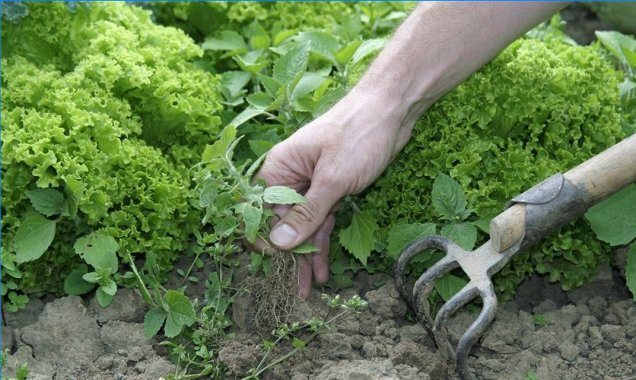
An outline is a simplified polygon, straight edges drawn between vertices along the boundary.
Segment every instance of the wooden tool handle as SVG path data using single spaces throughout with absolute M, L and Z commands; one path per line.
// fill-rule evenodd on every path
M 566 212 L 557 212 L 550 214 L 551 201 L 541 205 L 544 210 L 545 217 L 541 221 L 537 221 L 535 217 L 529 219 L 529 213 L 537 214 L 534 210 L 539 206 L 522 202 L 517 203 L 500 214 L 491 221 L 490 228 L 490 237 L 494 248 L 499 252 L 504 251 L 526 237 L 527 232 L 535 226 L 529 224 L 541 223 L 540 232 L 548 232 L 572 220 L 590 207 L 632 183 L 636 182 L 636 133 L 603 152 L 572 169 L 563 175 L 564 183 L 576 190 L 577 204 L 571 204 L 579 207 L 565 208 Z M 566 200 L 572 203 L 573 199 L 561 199 L 560 207 L 567 206 Z M 540 236 L 532 236 L 530 244 Z

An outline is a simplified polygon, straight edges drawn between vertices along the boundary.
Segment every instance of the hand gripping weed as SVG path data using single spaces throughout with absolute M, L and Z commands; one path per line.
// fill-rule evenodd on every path
M 473 251 L 466 251 L 449 239 L 438 236 L 429 236 L 415 240 L 402 251 L 395 266 L 395 279 L 400 294 L 410 305 L 421 323 L 432 328 L 436 343 L 448 361 L 455 361 L 461 379 L 474 379 L 468 368 L 468 356 L 472 347 L 477 342 L 493 320 L 497 309 L 497 300 L 491 276 L 503 268 L 514 255 L 536 243 L 551 232 L 581 215 L 590 207 L 632 183 L 636 182 L 636 133 L 564 174 L 556 174 L 514 198 L 507 204 L 507 209 L 493 219 L 490 225 L 490 240 Z M 469 283 L 443 305 L 433 321 L 428 299 L 436 280 L 460 267 L 469 277 Z M 460 339 L 456 349 L 452 347 L 445 325 L 449 317 L 476 297 L 482 297 L 483 307 L 479 315 Z M 431 249 L 443 251 L 446 255 L 417 279 L 411 294 L 407 289 L 404 271 L 410 260 L 420 252 Z

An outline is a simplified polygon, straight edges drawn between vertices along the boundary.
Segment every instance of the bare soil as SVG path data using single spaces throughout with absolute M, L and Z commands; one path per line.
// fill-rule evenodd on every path
M 567 293 L 538 276 L 521 285 L 516 299 L 501 306 L 494 323 L 471 354 L 469 367 L 479 379 L 636 379 L 636 304 L 627 293 L 620 272 L 607 265 L 601 268 L 593 281 L 583 287 Z M 156 341 L 144 340 L 142 322 L 146 306 L 136 291 L 120 290 L 112 306 L 103 310 L 94 300 L 85 301 L 78 297 L 66 297 L 46 302 L 34 299 L 26 309 L 15 314 L 7 313 L 2 346 L 12 352 L 2 374 L 11 377 L 20 364 L 29 363 L 30 379 L 159 379 L 174 371 L 174 367 L 156 346 Z M 344 316 L 302 351 L 264 374 L 264 379 L 457 379 L 453 365 L 445 362 L 424 328 L 413 322 L 406 305 L 399 296 L 390 277 L 385 275 L 369 275 L 363 272 L 355 275 L 353 287 L 340 293 L 344 298 L 357 294 L 369 301 L 369 307 L 360 314 Z M 254 330 L 250 317 L 253 311 L 249 297 L 238 299 L 233 308 L 236 337 L 225 342 L 219 356 L 230 369 L 229 378 L 242 377 L 261 360 L 263 336 Z M 294 319 L 301 320 L 324 316 L 328 309 L 316 288 L 307 302 L 297 302 Z M 479 311 L 474 307 L 461 311 L 449 324 L 451 335 L 457 339 Z M 283 354 L 285 350 L 272 353 L 271 359 Z

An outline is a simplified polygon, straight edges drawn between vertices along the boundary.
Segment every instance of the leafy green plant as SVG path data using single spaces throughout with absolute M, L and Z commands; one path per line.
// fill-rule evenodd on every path
M 204 54 L 182 31 L 153 24 L 147 11 L 122 4 L 97 3 L 80 5 L 72 12 L 62 3 L 20 3 L 29 11 L 21 19 L 3 24 L 2 32 L 2 127 L 3 131 L 2 168 L 2 256 L 3 286 L 19 294 L 38 294 L 44 292 L 77 294 L 87 291 L 89 286 L 78 281 L 86 272 L 85 265 L 72 247 L 78 238 L 97 231 L 113 237 L 119 246 L 117 253 L 122 260 L 131 252 L 143 257 L 149 250 L 156 254 L 160 269 L 157 275 L 164 278 L 179 253 L 185 250 L 201 216 L 200 210 L 191 206 L 194 196 L 190 168 L 199 158 L 207 141 L 216 139 L 221 121 L 217 114 L 221 107 L 216 77 L 199 69 L 191 61 Z M 131 280 L 111 273 L 111 278 L 125 286 Z M 112 293 L 111 284 L 104 288 Z
M 596 36 L 604 48 L 613 56 L 619 67 L 625 74 L 623 82 L 619 84 L 619 92 L 621 97 L 623 110 L 622 117 L 623 128 L 628 136 L 636 132 L 636 38 L 614 31 L 597 31 Z
M 410 141 L 373 187 L 355 201 L 359 209 L 370 214 L 378 226 L 377 241 L 367 260 L 367 265 L 386 268 L 391 266 L 398 251 L 395 241 L 400 241 L 392 231 L 394 227 L 417 224 L 424 226 L 410 228 L 414 236 L 425 231 L 429 223 L 433 223 L 443 216 L 453 220 L 446 229 L 447 236 L 466 226 L 461 210 L 454 210 L 433 199 L 433 187 L 439 172 L 448 173 L 464 190 L 467 210 L 472 211 L 467 220 L 477 228 L 477 240 L 482 239 L 488 219 L 503 210 L 505 202 L 556 172 L 566 171 L 617 142 L 624 135 L 620 126 L 621 108 L 617 87 L 620 76 L 607 62 L 597 47 L 582 47 L 566 45 L 557 41 L 545 42 L 534 39 L 523 39 L 512 44 L 488 65 L 432 106 L 416 124 Z M 608 250 L 592 237 L 585 221 L 579 220 L 560 231 L 540 246 L 518 256 L 494 278 L 497 291 L 509 296 L 523 278 L 534 271 L 545 274 L 553 281 L 560 281 L 565 289 L 579 286 L 594 275 L 597 266 Z M 353 218 L 345 212 L 336 224 L 340 228 L 348 228 Z M 431 263 L 424 260 L 412 270 L 421 274 Z M 387 251 L 390 236 L 392 252 Z M 594 94 L 593 100 L 585 94 Z
M 294 190 L 283 186 L 275 186 L 267 187 L 260 183 L 253 183 L 252 178 L 265 157 L 264 155 L 253 162 L 247 161 L 237 167 L 232 160 L 235 148 L 242 138 L 236 138 L 236 126 L 230 125 L 223 130 L 219 139 L 214 144 L 207 146 L 203 154 L 203 169 L 197 180 L 200 193 L 200 205 L 205 211 L 203 223 L 210 223 L 214 226 L 216 234 L 220 237 L 233 239 L 245 237 L 249 243 L 255 244 L 258 238 L 265 240 L 269 233 L 270 224 L 269 220 L 274 215 L 271 209 L 264 206 L 268 204 L 292 204 L 305 202 L 305 198 Z M 290 251 L 296 253 L 307 253 L 312 251 L 312 247 L 305 244 Z
M 615 194 L 604 201 L 590 208 L 585 215 L 598 239 L 606 242 L 613 246 L 630 245 L 627 258 L 626 274 L 627 286 L 632 293 L 636 302 L 636 184 L 633 184 Z

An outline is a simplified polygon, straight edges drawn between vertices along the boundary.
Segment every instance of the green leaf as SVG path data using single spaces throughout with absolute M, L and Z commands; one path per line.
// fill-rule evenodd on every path
M 595 31 L 596 36 L 606 49 L 607 49 L 618 59 L 625 65 L 636 66 L 636 39 L 630 37 L 617 31 Z
M 435 179 L 432 190 L 432 204 L 435 210 L 445 219 L 453 221 L 458 217 L 463 216 L 467 205 L 467 201 L 464 193 L 459 183 L 447 175 L 440 172 Z
M 283 186 L 271 186 L 264 189 L 264 201 L 271 204 L 295 204 L 302 203 L 306 202 L 306 198 L 304 197 L 293 189 Z
M 628 289 L 630 290 L 633 296 L 634 301 L 636 301 L 636 243 L 633 243 L 628 253 L 627 259 L 626 272 L 626 280 Z
M 337 63 L 344 66 L 352 59 L 353 55 L 359 47 L 363 41 L 358 39 L 351 42 L 338 51 L 335 55 L 335 59 Z
M 251 252 L 250 255 L 250 268 L 253 273 L 256 273 L 261 268 L 263 261 L 263 255 L 259 253 Z
M 260 157 L 261 156 L 267 153 L 274 145 L 273 143 L 265 140 L 249 140 L 248 143 L 250 149 L 255 155 Z
M 202 156 L 202 160 L 207 163 L 215 159 L 220 158 L 224 156 L 227 150 L 235 139 L 237 130 L 236 131 L 236 126 L 230 125 L 223 129 L 220 138 L 211 145 L 206 146 Z
M 308 242 L 305 242 L 300 245 L 290 250 L 289 252 L 299 254 L 306 254 L 316 252 L 318 251 L 318 248 L 312 244 Z
M 492 220 L 498 214 L 489 214 L 471 223 L 476 227 L 476 228 L 485 233 L 488 234 L 490 233 L 489 228 L 490 228 L 490 224 Z
M 221 75 L 221 79 L 220 84 L 227 92 L 231 97 L 235 96 L 249 83 L 251 76 L 249 73 L 241 71 L 226 71 Z
M 247 52 L 247 46 L 242 36 L 234 31 L 221 31 L 218 38 L 210 37 L 206 38 L 204 42 L 200 45 L 203 50 L 223 51 L 230 51 L 240 53 Z
M 269 65 L 269 61 L 264 58 L 261 50 L 255 50 L 242 55 L 233 57 L 241 69 L 242 70 L 254 74 L 260 73 L 263 69 Z
M 299 42 L 308 44 L 310 52 L 314 53 L 332 62 L 335 62 L 334 55 L 339 47 L 339 44 L 336 38 L 329 34 L 318 31 L 310 31 L 302 34 L 298 39 Z
M 254 243 L 258 234 L 259 227 L 261 222 L 263 210 L 260 208 L 255 207 L 248 203 L 242 203 L 237 207 L 237 211 L 241 213 L 245 227 L 245 234 L 247 239 L 249 243 Z
M 292 93 L 291 98 L 293 100 L 297 99 L 319 88 L 326 79 L 326 78 L 322 73 L 310 72 L 305 72 L 295 87 Z
M 392 227 L 388 234 L 387 241 L 387 257 L 396 260 L 401 252 L 413 241 L 421 237 L 435 235 L 436 233 L 436 226 L 432 223 L 426 223 L 424 224 L 418 223 L 412 224 L 399 224 Z
M 297 33 L 297 29 L 293 29 L 289 30 L 284 30 L 280 32 L 279 32 L 274 36 L 273 43 L 274 46 L 278 46 L 283 42 L 289 38 Z
M 598 239 L 606 242 L 613 246 L 627 244 L 636 238 L 636 185 L 632 184 L 600 203 L 590 208 L 585 215 Z
M 82 275 L 82 279 L 87 282 L 92 283 L 96 283 L 101 280 L 102 277 L 97 273 L 95 272 L 89 272 Z
M 106 294 L 114 297 L 117 291 L 117 287 L 116 283 L 112 280 L 109 280 L 105 285 L 101 285 L 100 289 Z
M 292 347 L 295 349 L 300 349 L 306 346 L 306 342 L 298 338 L 294 337 L 292 341 Z
M 157 306 L 149 310 L 146 314 L 144 318 L 144 334 L 147 340 L 154 337 L 159 331 L 165 320 L 168 314 L 162 308 Z
M 252 105 L 245 109 L 231 121 L 229 125 L 233 128 L 239 127 L 241 125 L 255 117 L 266 113 L 266 108 L 260 107 L 256 107 Z
M 273 104 L 274 100 L 270 95 L 264 92 L 257 92 L 247 96 L 247 100 L 249 104 L 250 104 L 256 108 L 263 109 L 267 109 Z
M 302 44 L 291 49 L 276 61 L 273 68 L 273 77 L 281 83 L 286 85 L 292 82 L 300 74 L 305 72 L 308 63 L 309 53 L 308 44 Z
M 74 250 L 90 265 L 97 269 L 107 270 L 111 273 L 115 273 L 118 268 L 118 261 L 116 253 L 119 247 L 115 239 L 111 236 L 99 231 L 98 231 L 77 239 L 74 245 Z
M 268 33 L 258 21 L 253 21 L 244 31 L 244 33 L 249 40 L 252 50 L 265 49 L 269 47 L 271 40 Z
M 354 213 L 351 225 L 347 228 L 340 231 L 339 238 L 340 243 L 364 265 L 366 265 L 369 256 L 375 244 L 377 238 L 376 238 L 375 234 L 378 229 L 377 223 L 371 214 L 364 212 L 358 213 Z
M 55 215 L 62 214 L 67 207 L 64 195 L 60 192 L 54 189 L 47 188 L 45 189 L 37 189 L 30 191 L 26 191 L 26 194 L 30 201 L 34 209 L 45 216 L 49 217 Z
M 352 61 L 355 65 L 360 62 L 365 58 L 370 55 L 383 48 L 387 41 L 386 39 L 369 39 L 371 40 L 366 40 L 360 44 L 360 45 L 353 55 L 352 57 Z
M 104 291 L 102 287 L 101 287 L 97 289 L 96 294 L 96 298 L 99 304 L 102 308 L 106 308 L 107 307 L 112 303 L 113 297 L 113 296 L 108 294 Z
M 441 230 L 441 235 L 451 240 L 464 249 L 469 251 L 473 249 L 476 241 L 477 235 L 477 231 L 474 225 L 470 223 L 455 223 L 444 226 Z
M 440 295 L 444 301 L 448 301 L 468 283 L 462 278 L 458 277 L 451 274 L 448 274 L 440 279 L 435 285 L 435 288 Z
M 64 289 L 66 294 L 71 295 L 82 295 L 87 293 L 94 288 L 94 284 L 86 281 L 81 277 L 87 273 L 87 266 L 82 264 L 70 272 L 64 281 Z
M 279 81 L 271 77 L 261 74 L 257 74 L 257 78 L 258 78 L 268 94 L 275 96 L 278 92 L 282 85 Z
M 166 336 L 170 338 L 177 336 L 181 331 L 184 326 L 191 326 L 196 320 L 194 309 L 189 299 L 182 293 L 173 290 L 169 290 L 166 294 L 165 299 L 169 311 L 166 319 L 165 332 Z
M 16 263 L 22 263 L 32 261 L 40 258 L 49 247 L 55 237 L 56 222 L 45 218 L 42 215 L 33 213 L 28 215 L 22 222 L 15 235 L 14 242 L 14 249 L 16 253 Z

